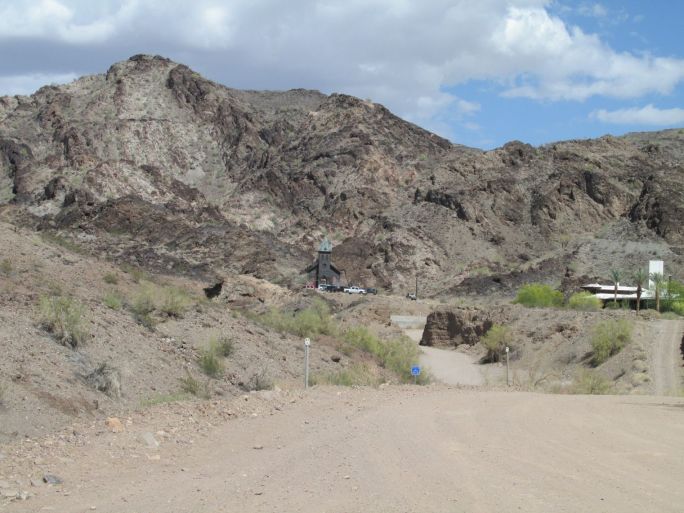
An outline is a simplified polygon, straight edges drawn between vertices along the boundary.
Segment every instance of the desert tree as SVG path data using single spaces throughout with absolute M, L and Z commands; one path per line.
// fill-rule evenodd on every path
M 656 305 L 656 310 L 660 313 L 660 299 L 663 287 L 665 284 L 665 279 L 662 273 L 650 273 L 650 280 L 653 282 L 655 295 Z
M 637 289 L 636 293 L 637 297 L 636 304 L 636 312 L 639 313 L 640 309 L 640 303 L 644 284 L 646 283 L 648 275 L 643 269 L 638 269 L 634 272 L 632 277 L 636 285 Z
M 622 272 L 618 269 L 613 269 L 610 271 L 612 282 L 613 280 L 614 288 L 614 302 L 616 305 L 617 301 L 617 295 L 619 282 L 622 276 Z

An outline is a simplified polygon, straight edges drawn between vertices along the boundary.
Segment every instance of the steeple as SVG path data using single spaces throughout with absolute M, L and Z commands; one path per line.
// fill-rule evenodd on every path
M 331 253 L 332 251 L 332 244 L 330 240 L 326 236 L 320 244 L 318 252 L 321 253 Z

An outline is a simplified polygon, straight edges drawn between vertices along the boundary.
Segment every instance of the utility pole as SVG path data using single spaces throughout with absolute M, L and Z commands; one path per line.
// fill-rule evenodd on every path
M 415 281 L 415 291 L 416 301 L 418 298 L 418 277 L 416 274 Z

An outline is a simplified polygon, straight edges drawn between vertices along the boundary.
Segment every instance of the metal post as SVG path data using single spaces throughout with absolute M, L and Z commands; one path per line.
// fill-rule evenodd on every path
M 305 388 L 309 388 L 309 358 L 310 342 L 310 338 L 305 338 L 304 344 L 305 348 L 305 365 L 304 374 Z
M 506 355 L 506 376 L 507 386 L 510 386 L 509 371 L 509 348 L 507 345 L 505 349 Z
M 416 274 L 415 281 L 416 285 L 415 286 L 415 291 L 416 301 L 418 298 L 418 278 Z

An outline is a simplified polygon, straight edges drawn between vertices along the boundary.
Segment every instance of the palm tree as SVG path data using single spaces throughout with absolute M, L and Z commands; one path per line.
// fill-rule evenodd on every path
M 664 277 L 662 273 L 650 273 L 650 280 L 654 282 L 656 305 L 656 309 L 659 313 L 660 309 L 660 295 L 665 281 Z
M 647 279 L 648 275 L 643 269 L 637 269 L 634 273 L 632 277 L 637 287 L 636 295 L 637 294 L 636 309 L 637 315 L 640 310 L 640 304 L 643 287 Z
M 611 272 L 611 278 L 614 284 L 614 302 L 616 305 L 617 301 L 617 294 L 619 282 L 622 276 L 622 272 L 620 270 L 616 269 L 612 269 Z

